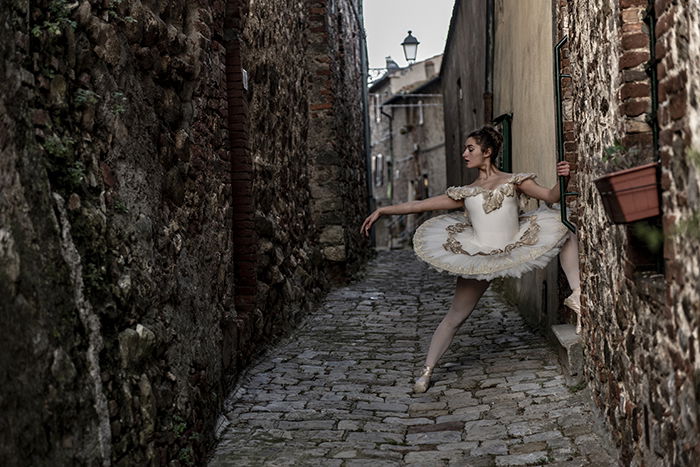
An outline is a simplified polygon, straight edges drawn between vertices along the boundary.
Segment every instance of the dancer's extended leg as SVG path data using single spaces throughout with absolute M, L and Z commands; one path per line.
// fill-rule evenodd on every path
M 580 288 L 579 264 L 579 257 L 578 240 L 576 235 L 570 232 L 568 233 L 569 237 L 560 250 L 560 263 L 565 274 L 570 287 L 573 290 Z
M 573 293 L 565 299 L 564 304 L 573 310 L 577 315 L 576 334 L 580 333 L 581 329 L 580 302 L 580 277 L 579 268 L 578 245 L 578 237 L 574 234 L 569 232 L 569 238 L 563 246 L 560 252 L 560 263 L 565 274 L 570 287 Z
M 483 281 L 459 278 L 450 309 L 434 333 L 432 337 L 423 372 L 417 381 L 414 387 L 415 392 L 425 392 L 429 385 L 433 368 L 449 346 L 462 323 L 467 319 L 489 285 L 489 281 Z

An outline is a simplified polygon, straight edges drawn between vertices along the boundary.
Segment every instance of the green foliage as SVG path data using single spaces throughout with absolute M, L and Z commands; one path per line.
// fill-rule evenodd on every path
M 84 165 L 81 161 L 77 161 L 70 166 L 67 170 L 69 180 L 72 186 L 80 186 L 85 178 L 86 174 Z
M 118 212 L 122 214 L 125 214 L 129 212 L 128 208 L 125 203 L 121 200 L 117 199 L 114 204 L 114 209 Z
M 689 218 L 679 221 L 676 225 L 674 229 L 674 235 L 679 236 L 685 236 L 697 238 L 700 238 L 700 213 L 694 212 Z
M 112 92 L 112 97 L 114 101 L 112 108 L 113 112 L 118 115 L 126 112 L 127 108 L 128 101 L 124 93 L 119 91 Z
M 692 165 L 696 166 L 695 167 L 700 169 L 700 151 L 696 149 L 692 148 L 688 148 L 686 152 L 686 156 Z
M 584 381 L 572 386 L 568 386 L 568 388 L 571 393 L 575 393 L 580 391 L 586 388 L 587 384 L 585 381 Z
M 604 153 L 601 159 L 605 162 L 613 162 L 618 160 L 621 155 L 626 149 L 619 140 L 615 140 L 614 144 L 604 148 Z
M 175 434 L 179 436 L 180 436 L 186 431 L 187 427 L 187 425 L 185 421 L 181 416 L 177 415 L 176 415 L 174 416 L 173 417 L 173 422 L 172 429 Z
M 107 286 L 105 282 L 106 267 L 92 262 L 86 261 L 83 267 L 83 278 L 86 288 L 93 291 L 107 291 Z
M 47 155 L 47 165 L 51 178 L 52 183 L 65 195 L 69 193 L 78 191 L 86 178 L 86 168 L 82 162 L 76 158 L 75 149 L 76 142 L 72 137 L 68 136 L 60 137 L 55 134 L 51 134 L 44 142 L 42 146 Z
M 178 460 L 182 462 L 186 465 L 194 465 L 194 455 L 192 447 L 188 446 L 181 449 L 178 454 Z
M 107 13 L 110 19 L 119 20 L 128 23 L 135 23 L 138 21 L 131 16 L 121 17 L 117 10 L 124 0 L 110 0 L 108 8 Z
M 638 222 L 633 224 L 632 229 L 634 235 L 642 241 L 643 241 L 647 248 L 652 253 L 658 253 L 663 246 L 664 238 L 662 227 L 643 222 Z
M 76 22 L 70 19 L 70 11 L 74 6 L 65 0 L 52 0 L 48 9 L 47 19 L 40 24 L 36 25 L 32 28 L 31 32 L 34 37 L 40 37 L 44 32 L 48 33 L 49 37 L 54 37 L 62 35 L 63 28 L 68 27 L 74 30 L 77 26 Z
M 99 100 L 101 98 L 98 94 L 91 90 L 81 88 L 76 91 L 76 94 L 74 100 L 75 105 L 79 107 L 87 105 L 95 105 Z
M 75 140 L 70 137 L 65 137 L 61 138 L 54 134 L 49 136 L 42 146 L 49 155 L 56 159 L 62 159 L 64 160 L 69 158 L 73 155 Z
M 602 168 L 604 172 L 612 172 L 627 169 L 648 163 L 653 162 L 653 152 L 650 150 L 644 151 L 637 147 L 629 148 L 623 145 L 618 139 L 613 144 L 608 146 L 603 149 L 603 153 L 601 159 Z
M 53 79 L 56 74 L 56 70 L 53 67 L 49 66 L 45 66 L 41 65 L 39 71 L 42 75 L 49 79 Z

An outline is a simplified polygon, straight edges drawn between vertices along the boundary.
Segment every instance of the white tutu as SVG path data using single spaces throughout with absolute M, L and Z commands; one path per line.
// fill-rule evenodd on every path
M 517 192 L 514 187 L 527 178 L 535 178 L 534 174 L 514 174 L 508 182 L 491 190 L 475 187 L 452 187 L 446 192 L 451 198 L 465 200 L 465 213 L 452 213 L 428 219 L 417 229 L 413 239 L 414 250 L 419 258 L 438 270 L 467 278 L 489 280 L 499 277 L 519 277 L 526 272 L 544 267 L 556 256 L 567 237 L 567 228 L 561 223 L 559 211 L 543 205 L 532 211 L 518 215 Z

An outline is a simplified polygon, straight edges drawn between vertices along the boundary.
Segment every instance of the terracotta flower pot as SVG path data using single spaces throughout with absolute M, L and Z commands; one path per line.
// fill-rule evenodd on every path
M 597 179 L 594 182 L 601 196 L 603 204 L 611 222 L 619 224 L 632 222 L 660 215 L 659 194 L 657 175 L 658 163 L 657 162 L 611 173 Z

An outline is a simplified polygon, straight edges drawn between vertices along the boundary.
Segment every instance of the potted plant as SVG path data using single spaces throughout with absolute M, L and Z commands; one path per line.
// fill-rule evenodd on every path
M 626 148 L 617 141 L 614 145 L 606 148 L 603 163 L 607 174 L 594 180 L 596 187 L 600 193 L 603 205 L 611 222 L 618 224 L 625 224 L 660 215 L 659 189 L 658 176 L 659 162 L 650 162 L 643 152 L 635 148 Z

